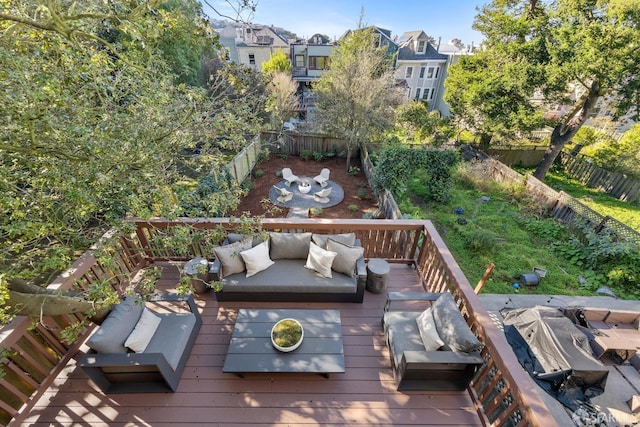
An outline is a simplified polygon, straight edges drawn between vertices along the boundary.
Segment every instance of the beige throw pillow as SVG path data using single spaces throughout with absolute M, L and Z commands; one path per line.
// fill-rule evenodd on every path
M 160 317 L 155 314 L 145 307 L 135 327 L 125 342 L 125 346 L 137 353 L 145 352 L 144 351 L 153 337 L 161 321 Z
M 435 324 L 431 307 L 429 307 L 415 319 L 426 351 L 436 351 L 444 345 L 444 341 L 440 338 Z
M 365 248 L 346 245 L 331 238 L 327 238 L 327 250 L 338 253 L 333 262 L 332 269 L 337 272 L 344 274 L 350 277 L 355 277 L 356 273 L 356 263 L 363 255 Z
M 311 241 L 309 252 L 305 266 L 307 268 L 315 271 L 327 278 L 332 278 L 331 268 L 337 253 L 325 250 L 312 242 Z
M 245 277 L 250 277 L 268 268 L 274 264 L 269 255 L 269 241 L 267 240 L 252 248 L 244 251 L 240 253 L 245 263 L 247 272 Z
M 243 272 L 245 269 L 245 264 L 242 257 L 240 256 L 240 252 L 251 248 L 252 243 L 252 239 L 248 238 L 238 242 L 227 245 L 214 248 L 214 252 L 217 259 L 221 262 L 223 276 L 227 276 L 233 274 Z

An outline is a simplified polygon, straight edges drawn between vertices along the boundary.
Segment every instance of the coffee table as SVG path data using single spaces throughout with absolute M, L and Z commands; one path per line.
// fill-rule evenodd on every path
M 235 373 L 242 377 L 246 373 L 285 372 L 322 374 L 327 377 L 332 373 L 345 373 L 345 364 L 340 314 L 339 310 L 253 309 L 240 309 L 236 321 L 223 368 L 223 372 Z M 270 337 L 271 329 L 276 322 L 285 318 L 293 318 L 299 321 L 304 329 L 304 338 L 300 348 L 288 353 L 280 352 L 273 347 Z

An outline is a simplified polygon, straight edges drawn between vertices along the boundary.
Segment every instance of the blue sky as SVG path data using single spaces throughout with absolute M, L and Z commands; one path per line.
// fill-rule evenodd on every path
M 375 0 L 259 0 L 256 13 L 251 21 L 255 23 L 278 26 L 291 31 L 302 37 L 309 37 L 316 33 L 320 33 L 337 38 L 347 30 L 356 28 L 359 20 L 361 8 L 364 7 L 364 20 L 366 25 L 374 25 L 391 30 L 394 35 L 399 35 L 406 31 L 423 30 L 437 40 L 441 36 L 443 44 L 454 38 L 459 38 L 466 44 L 478 44 L 483 40 L 482 35 L 471 28 L 474 18 L 477 13 L 476 8 L 485 4 L 490 0 L 407 0 L 403 1 Z M 208 0 L 210 4 L 225 10 L 227 1 L 222 0 Z M 218 18 L 205 3 L 204 10 L 211 18 Z

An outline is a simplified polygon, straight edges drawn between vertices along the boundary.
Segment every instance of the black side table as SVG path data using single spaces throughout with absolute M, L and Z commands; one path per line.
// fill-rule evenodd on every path
M 383 292 L 386 288 L 390 270 L 389 264 L 383 259 L 377 258 L 373 258 L 368 261 L 367 266 L 367 274 L 366 289 L 370 292 L 377 294 Z

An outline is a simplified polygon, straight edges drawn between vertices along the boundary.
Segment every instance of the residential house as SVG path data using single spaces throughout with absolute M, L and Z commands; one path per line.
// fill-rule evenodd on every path
M 445 87 L 444 83 L 449 73 L 449 67 L 457 63 L 461 56 L 470 55 L 473 53 L 473 45 L 464 45 L 458 40 L 453 40 L 448 43 L 441 43 L 439 41 L 436 47 L 437 52 L 446 56 L 446 61 L 445 65 L 442 69 L 438 87 L 432 103 L 432 109 L 439 111 L 443 117 L 450 117 L 451 113 L 449 105 L 444 100 Z
M 405 100 L 420 99 L 427 102 L 430 110 L 434 110 L 438 100 L 442 95 L 442 85 L 447 65 L 447 55 L 442 54 L 429 42 L 428 37 L 424 31 L 411 31 L 403 34 L 398 40 L 399 48 L 396 63 L 396 75 L 398 80 L 406 82 L 406 88 Z
M 217 31 L 220 33 L 220 42 L 228 51 L 228 60 L 246 65 L 259 71 L 261 71 L 263 63 L 269 60 L 272 55 L 279 50 L 288 55 L 289 51 L 289 43 L 287 39 L 276 32 L 273 28 L 268 26 L 250 25 L 235 26 L 231 25 Z

